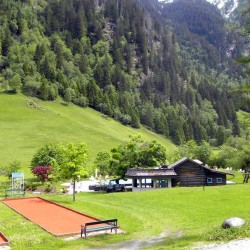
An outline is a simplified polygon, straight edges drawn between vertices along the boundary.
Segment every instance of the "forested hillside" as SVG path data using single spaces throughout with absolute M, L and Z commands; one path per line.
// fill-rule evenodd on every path
M 239 67 L 233 63 L 233 58 L 237 52 L 234 48 L 230 48 L 233 38 L 225 29 L 224 21 L 216 9 L 204 1 L 185 2 L 181 8 L 174 5 L 161 11 L 157 0 L 7 0 L 1 0 L 0 8 L 0 90 L 16 93 L 21 91 L 30 96 L 35 96 L 47 101 L 54 101 L 60 94 L 67 103 L 72 102 L 80 106 L 93 108 L 125 124 L 137 128 L 142 124 L 154 131 L 172 139 L 177 145 L 194 138 L 198 143 L 205 139 L 214 145 L 222 145 L 227 136 L 240 134 L 236 111 L 240 108 L 240 104 L 230 88 L 244 82 L 244 75 Z

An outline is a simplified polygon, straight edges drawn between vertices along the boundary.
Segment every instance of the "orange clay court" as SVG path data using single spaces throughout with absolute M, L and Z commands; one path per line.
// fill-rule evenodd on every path
M 7 246 L 8 244 L 8 240 L 1 232 L 0 230 L 0 247 L 3 246 Z
M 6 241 L 5 237 L 0 233 L 0 245 L 3 243 L 7 242 Z
M 7 242 L 6 241 L 2 234 L 0 234 L 0 245 L 3 243 Z
M 60 205 L 38 197 L 32 198 L 8 199 L 1 201 L 6 205 L 22 215 L 29 220 L 37 224 L 44 229 L 50 233 L 56 236 L 60 236 L 76 234 L 80 234 L 81 227 L 84 223 L 89 222 L 99 221 L 98 219 L 70 209 Z M 1 243 L 1 236 L 0 241 Z

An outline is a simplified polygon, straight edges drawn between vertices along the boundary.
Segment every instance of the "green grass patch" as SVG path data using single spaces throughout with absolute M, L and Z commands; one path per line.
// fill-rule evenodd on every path
M 186 188 L 180 188 L 164 189 L 147 192 L 103 193 L 79 193 L 76 198 L 76 202 L 72 202 L 72 195 L 43 195 L 42 197 L 79 211 L 101 219 L 114 218 L 118 218 L 119 225 L 125 232 L 124 234 L 100 236 L 92 238 L 82 239 L 67 242 L 52 236 L 14 212 L 0 202 L 0 209 L 1 213 L 0 226 L 1 230 L 11 241 L 11 246 L 15 249 L 41 249 L 46 246 L 46 249 L 88 249 L 92 247 L 105 245 L 132 239 L 144 239 L 165 232 L 181 232 L 181 237 L 171 237 L 164 242 L 148 249 L 180 249 L 184 248 L 188 249 L 200 242 L 223 241 L 249 236 L 250 232 L 250 228 L 248 224 L 240 229 L 221 229 L 221 225 L 224 220 L 230 217 L 240 217 L 249 222 L 250 218 L 249 208 L 250 206 L 250 184 L 240 184 L 236 185 L 211 187 L 205 187 L 204 191 L 202 187 Z
M 160 136 L 144 128 L 136 129 L 124 126 L 110 118 L 105 118 L 97 111 L 87 108 L 81 108 L 72 104 L 64 106 L 59 98 L 56 102 L 46 102 L 33 98 L 32 99 L 21 94 L 15 95 L 0 94 L 0 136 L 1 140 L 0 145 L 0 154 L 1 158 L 0 167 L 10 163 L 15 159 L 20 161 L 24 172 L 26 176 L 30 176 L 30 172 L 29 168 L 31 160 L 36 151 L 43 146 L 50 143 L 59 143 L 66 144 L 70 142 L 79 142 L 84 141 L 90 148 L 88 165 L 92 164 L 98 152 L 103 151 L 110 151 L 111 148 L 118 145 L 124 141 L 129 139 L 129 135 L 141 134 L 144 140 L 156 140 L 166 147 L 168 156 L 177 148 L 171 142 Z
M 177 188 L 135 193 L 130 192 L 122 193 L 83 193 L 77 194 L 77 200 L 73 204 L 71 195 L 43 195 L 43 197 L 66 206 L 101 219 L 118 218 L 119 225 L 125 232 L 125 234 L 102 236 L 65 242 L 62 238 L 57 238 L 51 235 L 2 204 L 0 202 L 0 230 L 10 239 L 12 249 L 88 249 L 92 247 L 101 246 L 131 239 L 144 239 L 165 232 L 180 232 L 182 236 L 169 238 L 165 242 L 153 247 L 152 249 L 175 249 L 188 248 L 200 242 L 223 240 L 250 236 L 250 229 L 248 224 L 241 229 L 225 230 L 221 229 L 221 225 L 224 219 L 231 217 L 240 217 L 249 222 L 250 193 L 249 184 L 245 185 L 235 185 L 212 187 L 183 188 Z M 65 143 L 84 141 L 90 147 L 90 160 L 87 164 L 91 165 L 98 151 L 108 151 L 113 147 L 128 139 L 129 135 L 141 134 L 144 140 L 156 140 L 167 148 L 167 154 L 171 155 L 176 148 L 173 144 L 164 138 L 143 128 L 137 130 L 123 126 L 114 120 L 105 118 L 99 113 L 89 108 L 84 109 L 73 105 L 63 106 L 59 99 L 54 102 L 44 102 L 21 95 L 12 95 L 0 94 L 0 135 L 1 141 L 0 145 L 1 167 L 15 160 L 20 160 L 26 178 L 32 177 L 30 172 L 29 165 L 34 154 L 40 147 L 50 143 Z M 10 185 L 10 181 L 0 175 L 0 198 L 4 196 L 2 192 L 6 186 Z M 236 176 L 232 181 L 242 184 L 243 178 L 241 173 L 235 172 Z

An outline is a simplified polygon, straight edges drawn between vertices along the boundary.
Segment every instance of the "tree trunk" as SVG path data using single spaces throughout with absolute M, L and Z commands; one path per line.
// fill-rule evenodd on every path
M 75 180 L 73 180 L 73 201 L 75 201 Z

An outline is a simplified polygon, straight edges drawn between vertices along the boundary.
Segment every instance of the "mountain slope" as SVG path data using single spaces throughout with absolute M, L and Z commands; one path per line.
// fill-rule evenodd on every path
M 233 64 L 232 53 L 227 53 L 229 35 L 224 31 L 224 24 L 219 12 L 212 5 L 200 0 L 199 15 L 195 15 L 190 5 L 179 15 L 187 19 L 186 9 L 192 15 L 187 27 L 182 20 L 177 20 L 172 16 L 164 16 L 167 10 L 161 7 L 157 0 L 65 0 L 31 1 L 11 0 L 0 2 L 1 21 L 0 26 L 1 59 L 0 64 L 0 87 L 1 91 L 21 92 L 48 101 L 56 100 L 59 96 L 67 102 L 84 107 L 90 107 L 124 124 L 137 128 L 143 125 L 171 140 L 178 145 L 192 139 L 198 142 L 205 140 L 217 145 L 224 141 L 227 136 L 239 134 L 236 111 L 239 107 L 235 97 L 230 91 L 229 86 L 234 86 L 244 81 L 241 70 Z M 202 25 L 202 31 L 195 22 L 195 17 Z
M 218 7 L 223 15 L 227 18 L 229 18 L 234 11 L 238 8 L 239 2 L 238 0 L 206 0 L 209 2 L 213 4 Z
M 231 14 L 237 9 L 239 4 L 239 0 L 205 0 L 208 2 L 216 6 L 226 18 L 230 17 Z M 166 3 L 172 3 L 176 0 L 158 0 L 159 2 Z
M 16 95 L 12 95 L 0 94 L 0 133 L 1 141 L 0 146 L 1 166 L 5 166 L 14 160 L 20 160 L 24 171 L 29 174 L 28 167 L 35 152 L 41 147 L 50 143 L 59 143 L 66 144 L 70 142 L 79 142 L 84 141 L 89 146 L 90 166 L 92 165 L 97 153 L 101 151 L 109 151 L 113 147 L 120 144 L 122 141 L 127 140 L 129 135 L 141 134 L 145 140 L 156 140 L 166 146 L 168 155 L 175 151 L 175 146 L 167 140 L 160 136 L 143 128 L 139 129 L 134 129 L 120 124 L 112 119 L 102 116 L 100 113 L 90 109 L 84 109 L 71 104 L 67 106 L 63 105 L 59 100 L 55 102 L 45 102 L 27 97 L 20 94 Z

